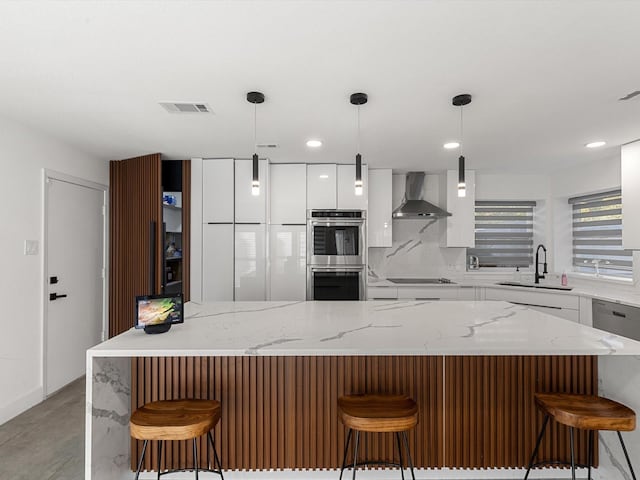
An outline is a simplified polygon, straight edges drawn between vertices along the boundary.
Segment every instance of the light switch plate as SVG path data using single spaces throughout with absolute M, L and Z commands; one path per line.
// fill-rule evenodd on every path
M 39 242 L 36 240 L 25 240 L 24 247 L 24 255 L 38 255 L 39 251 Z

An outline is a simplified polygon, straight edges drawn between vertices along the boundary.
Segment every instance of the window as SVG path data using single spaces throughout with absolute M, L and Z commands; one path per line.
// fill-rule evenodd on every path
M 622 249 L 622 210 L 621 189 L 603 193 L 570 198 L 568 203 L 572 204 L 573 216 L 573 267 L 575 272 L 590 273 L 625 278 L 632 278 L 632 251 Z
M 468 250 L 468 254 L 478 256 L 480 267 L 530 267 L 533 263 L 533 212 L 536 201 L 477 201 L 475 205 L 475 248 Z

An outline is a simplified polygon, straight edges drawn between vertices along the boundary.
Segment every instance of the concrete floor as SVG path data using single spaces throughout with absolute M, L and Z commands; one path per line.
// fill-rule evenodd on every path
M 43 402 L 0 426 L 0 480 L 24 480 L 28 479 L 57 480 L 82 480 L 84 475 L 85 380 L 83 376 L 53 395 Z

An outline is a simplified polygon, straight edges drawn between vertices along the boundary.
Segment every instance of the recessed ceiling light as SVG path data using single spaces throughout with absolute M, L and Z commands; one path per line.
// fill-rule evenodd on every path
M 459 147 L 461 145 L 457 142 L 449 142 L 447 143 L 446 143 L 442 146 L 446 149 L 454 149 Z
M 600 147 L 605 145 L 607 143 L 604 141 L 596 141 L 585 144 L 585 147 L 590 148 L 595 148 Z
M 330 176 L 326 174 L 323 174 L 319 175 L 319 178 L 322 179 L 328 179 L 329 177 Z
M 311 139 L 306 142 L 306 144 L 308 147 L 315 148 L 322 146 L 322 141 L 318 140 Z

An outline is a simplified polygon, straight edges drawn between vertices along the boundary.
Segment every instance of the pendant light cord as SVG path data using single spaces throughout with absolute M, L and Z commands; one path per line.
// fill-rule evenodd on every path
M 462 153 L 464 148 L 463 135 L 463 105 L 461 105 L 460 108 L 460 151 L 462 155 Z
M 254 154 L 257 153 L 257 107 L 257 103 L 254 102 Z
M 360 105 L 358 105 L 357 108 L 357 153 L 360 153 Z

